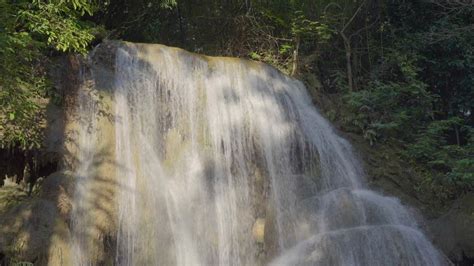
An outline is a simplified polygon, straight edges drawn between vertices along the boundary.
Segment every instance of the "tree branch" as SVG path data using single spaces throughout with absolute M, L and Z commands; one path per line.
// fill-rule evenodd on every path
M 353 21 L 358 14 L 361 10 L 363 5 L 364 5 L 366 0 L 364 0 L 353 15 L 350 19 L 345 25 L 342 29 L 341 32 L 344 32 Z

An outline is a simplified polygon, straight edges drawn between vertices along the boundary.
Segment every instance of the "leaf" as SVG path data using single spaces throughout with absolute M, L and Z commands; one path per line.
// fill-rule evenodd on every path
M 10 113 L 9 116 L 9 120 L 14 120 L 15 118 L 15 114 L 14 113 Z
M 261 60 L 261 56 L 257 53 L 255 52 L 251 52 L 249 55 L 251 59 L 256 60 Z

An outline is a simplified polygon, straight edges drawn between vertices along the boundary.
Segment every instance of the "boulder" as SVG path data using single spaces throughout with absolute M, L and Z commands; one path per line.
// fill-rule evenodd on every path
M 474 193 L 465 195 L 455 202 L 449 211 L 437 219 L 431 222 L 430 227 L 434 240 L 434 243 L 449 257 L 454 261 L 459 262 L 474 259 Z

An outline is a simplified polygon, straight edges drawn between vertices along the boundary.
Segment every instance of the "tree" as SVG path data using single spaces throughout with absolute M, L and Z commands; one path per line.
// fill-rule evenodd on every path
M 357 1 L 347 5 L 342 6 L 336 2 L 329 3 L 324 9 L 328 23 L 341 37 L 343 42 L 345 53 L 345 60 L 347 80 L 349 91 L 354 91 L 353 54 L 354 54 L 352 44 L 355 37 L 359 36 L 362 32 L 367 31 L 374 26 L 379 20 L 379 15 L 372 16 L 368 15 L 368 0 L 362 0 L 361 2 Z M 362 16 L 364 12 L 365 10 L 365 16 Z
M 88 45 L 94 37 L 92 33 L 92 25 L 79 19 L 85 15 L 92 15 L 95 5 L 87 0 L 61 1 L 43 1 L 39 0 L 10 2 L 5 0 L 1 0 L 0 5 L 1 14 L 0 51 L 2 62 L 0 69 L 0 118 L 1 122 L 0 135 L 0 146 L 18 146 L 23 149 L 38 148 L 42 143 L 42 130 L 44 126 L 44 109 L 49 87 L 46 72 L 45 64 L 47 60 L 46 53 L 49 49 L 65 52 L 73 52 L 86 53 Z

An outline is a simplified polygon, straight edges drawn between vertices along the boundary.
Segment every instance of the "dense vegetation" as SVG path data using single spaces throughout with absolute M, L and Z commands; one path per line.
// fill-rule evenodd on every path
M 363 136 L 374 148 L 388 142 L 395 142 L 404 150 L 402 157 L 420 169 L 425 185 L 437 192 L 441 199 L 453 198 L 474 189 L 474 89 L 474 5 L 472 1 L 452 0 L 420 0 L 410 1 L 380 0 L 240 0 L 177 0 L 97 1 L 81 0 L 0 0 L 0 52 L 2 60 L 0 67 L 0 144 L 3 150 L 24 150 L 41 149 L 44 126 L 44 112 L 48 100 L 60 101 L 48 78 L 47 67 L 53 57 L 70 52 L 85 53 L 104 38 L 163 43 L 209 54 L 240 56 L 269 63 L 289 74 L 303 78 L 308 74 L 318 78 L 318 89 L 339 99 L 340 106 L 326 114 L 345 130 Z

